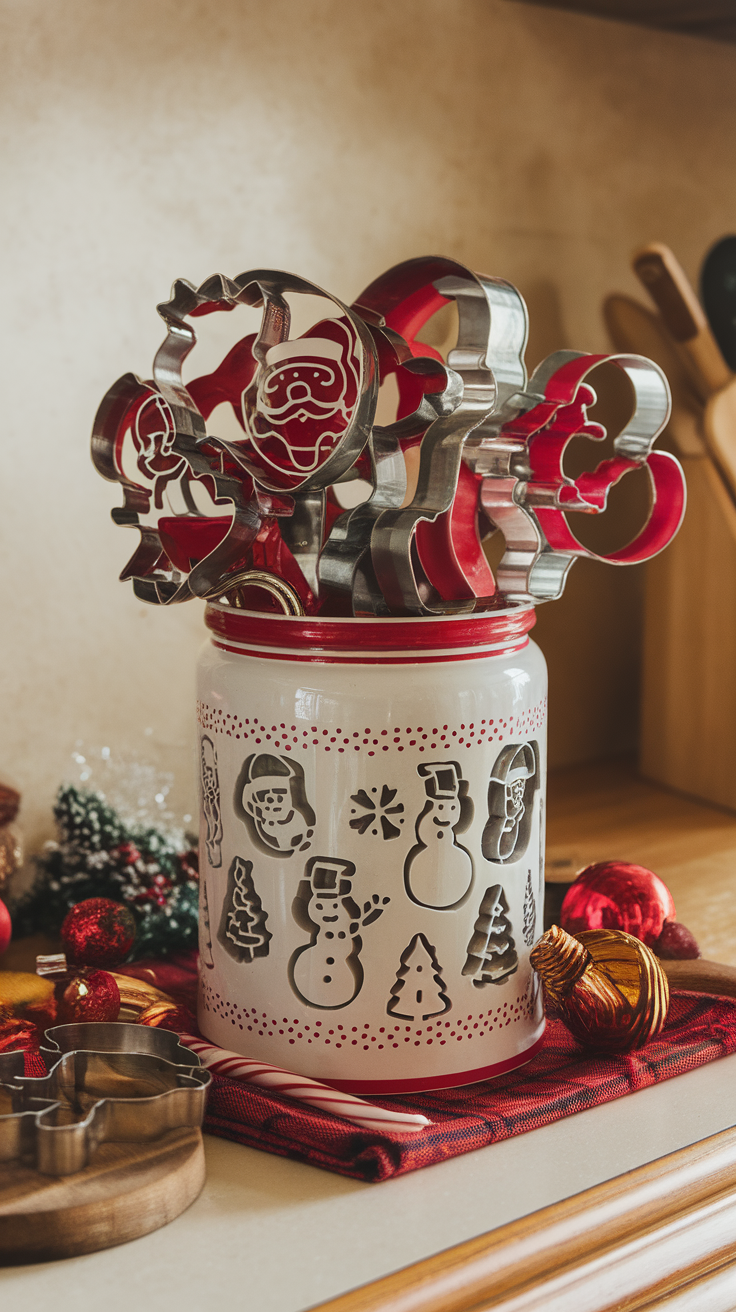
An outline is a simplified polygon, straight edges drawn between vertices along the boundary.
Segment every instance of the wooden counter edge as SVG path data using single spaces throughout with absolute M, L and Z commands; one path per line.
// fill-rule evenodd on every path
M 490 1307 L 496 1312 L 571 1312 L 603 1312 L 608 1309 L 624 1312 L 656 1307 L 662 1297 L 723 1267 L 736 1258 L 736 1127 L 711 1137 L 325 1303 L 313 1312 L 481 1312 Z M 701 1306 L 715 1312 L 736 1307 L 736 1271 L 734 1267 L 733 1300 L 723 1304 L 706 1301 Z

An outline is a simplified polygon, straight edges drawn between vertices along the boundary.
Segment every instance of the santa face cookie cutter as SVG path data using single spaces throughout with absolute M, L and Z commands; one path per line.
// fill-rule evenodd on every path
M 68 1175 L 84 1169 L 96 1147 L 104 1141 L 148 1142 L 174 1129 L 201 1126 L 211 1077 L 192 1052 L 181 1047 L 175 1033 L 124 1023 L 93 1023 L 61 1026 L 48 1030 L 42 1052 L 51 1068 L 45 1077 L 25 1077 L 22 1052 L 0 1055 L 0 1161 L 29 1159 L 40 1173 L 51 1175 Z
M 380 315 L 385 326 L 407 335 L 410 342 L 421 325 L 441 306 L 454 300 L 458 306 L 459 326 L 457 345 L 448 353 L 446 400 L 422 437 L 416 491 L 409 506 L 384 509 L 375 521 L 371 536 L 372 565 L 380 593 L 390 613 L 428 614 L 473 609 L 474 600 L 457 599 L 452 580 L 422 580 L 413 550 L 419 525 L 437 526 L 443 532 L 442 517 L 451 513 L 463 457 L 473 444 L 482 441 L 482 425 L 497 408 L 526 385 L 526 374 L 523 359 L 528 322 L 525 304 L 517 290 L 506 281 L 476 274 L 454 261 L 431 257 L 406 262 L 385 273 L 360 296 L 355 308 L 374 316 Z
M 236 302 L 263 307 L 262 325 L 251 349 L 257 367 L 240 397 L 244 442 L 227 442 L 217 439 L 216 444 L 231 455 L 263 490 L 275 493 L 309 493 L 321 490 L 338 480 L 354 463 L 368 442 L 375 410 L 378 385 L 376 352 L 371 334 L 360 316 L 325 290 L 305 280 L 286 273 L 264 270 L 243 273 L 234 280 Z M 289 339 L 291 312 L 286 296 L 290 294 L 324 298 L 339 311 L 339 317 L 326 319 L 295 340 Z
M 115 383 L 102 401 L 93 427 L 92 458 L 98 472 L 124 486 L 124 507 L 112 512 L 115 523 L 138 527 L 142 541 L 120 577 L 133 579 L 136 595 L 153 603 L 168 604 L 225 590 L 228 572 L 240 563 L 259 532 L 265 515 L 293 515 L 296 495 L 307 502 L 296 533 L 308 576 L 313 576 L 321 540 L 323 489 L 353 465 L 369 438 L 377 391 L 375 351 L 370 333 L 360 317 L 316 285 L 284 273 L 264 270 L 245 273 L 233 280 L 217 275 L 196 288 L 182 279 L 174 284 L 171 300 L 156 307 L 167 325 L 167 336 L 154 358 L 152 384 L 127 374 Z M 239 304 L 264 307 L 260 332 L 237 343 L 216 371 L 185 386 L 181 367 L 197 341 L 189 317 L 234 309 Z M 294 341 L 289 342 L 290 311 L 287 294 L 302 294 L 327 299 L 340 313 Z M 244 431 L 243 442 L 229 442 L 206 433 L 206 418 L 220 401 L 229 401 Z M 142 522 L 152 507 L 161 510 L 164 491 L 176 480 L 187 507 L 181 516 L 161 516 L 156 527 Z M 202 482 L 217 506 L 227 512 L 219 523 L 197 511 L 190 484 Z M 129 435 L 137 453 L 135 476 L 123 463 L 123 445 Z
M 484 473 L 480 502 L 487 516 L 503 532 L 507 547 L 498 569 L 498 587 L 511 602 L 539 602 L 560 597 L 573 561 L 580 556 L 619 565 L 638 563 L 658 554 L 676 535 L 685 513 L 686 491 L 683 471 L 677 459 L 668 453 L 653 451 L 653 444 L 669 418 L 671 403 L 668 383 L 662 369 L 643 357 L 626 355 L 594 355 L 562 350 L 549 357 L 534 373 L 526 393 L 515 399 L 516 413 L 501 426 L 494 446 L 483 451 Z M 627 375 L 634 393 L 634 412 L 620 434 L 614 439 L 614 458 L 602 461 L 595 470 L 570 479 L 563 470 L 564 451 L 573 437 L 580 434 L 599 441 L 607 435 L 603 427 L 587 419 L 587 408 L 597 397 L 585 379 L 600 364 L 613 363 Z M 602 556 L 583 546 L 572 532 L 565 515 L 572 511 L 594 514 L 605 512 L 610 489 L 627 473 L 643 467 L 648 470 L 653 500 L 646 524 L 628 545 Z

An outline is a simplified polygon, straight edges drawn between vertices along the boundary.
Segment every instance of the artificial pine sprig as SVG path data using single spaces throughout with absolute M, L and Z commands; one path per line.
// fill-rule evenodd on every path
M 107 897 L 126 904 L 135 915 L 137 932 L 133 956 L 137 958 L 170 954 L 196 945 L 198 916 L 198 876 L 197 853 L 177 838 L 151 826 L 129 824 L 97 793 L 66 784 L 59 789 L 54 809 L 60 842 L 47 844 L 45 852 L 35 859 L 38 872 L 32 888 L 12 908 L 14 931 L 17 937 L 41 931 L 56 936 L 67 911 L 78 902 L 91 897 Z

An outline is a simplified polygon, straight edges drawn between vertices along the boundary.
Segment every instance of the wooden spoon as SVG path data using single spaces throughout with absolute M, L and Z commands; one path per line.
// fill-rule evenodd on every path
M 664 323 L 689 372 L 694 386 L 701 400 L 705 403 L 714 392 L 727 385 L 734 376 L 724 360 L 699 301 L 683 270 L 670 248 L 660 243 L 652 243 L 636 254 L 632 262 L 634 270 L 658 307 Z
M 732 498 L 736 501 L 736 378 L 724 361 L 701 306 L 684 272 L 670 249 L 659 243 L 653 243 L 634 257 L 633 267 L 659 307 L 663 321 L 680 354 L 698 394 L 706 405 L 703 422 L 705 441 L 720 471 Z

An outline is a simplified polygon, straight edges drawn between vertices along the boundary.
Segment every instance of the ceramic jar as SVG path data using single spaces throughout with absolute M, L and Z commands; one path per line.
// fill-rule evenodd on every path
M 547 666 L 529 635 L 535 612 L 521 607 L 457 619 L 318 619 L 258 614 L 210 604 L 205 617 L 212 634 L 199 665 L 198 710 L 201 787 L 200 1027 L 205 1036 L 224 1047 L 324 1081 L 350 1092 L 378 1095 L 467 1084 L 507 1071 L 529 1060 L 541 1042 L 544 1010 L 528 954 L 542 927 Z

